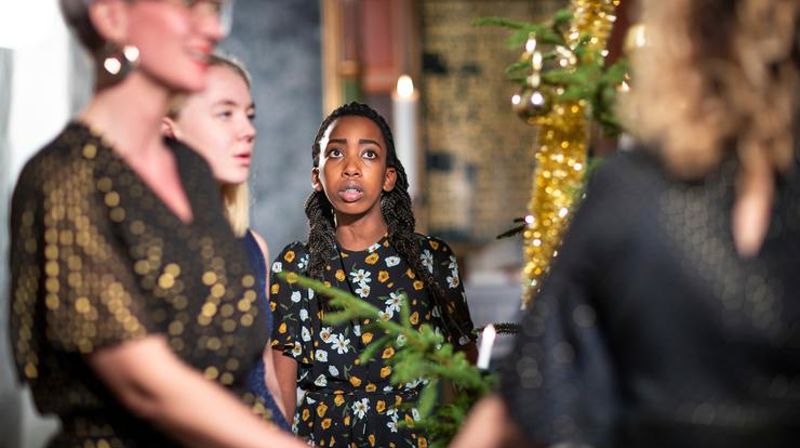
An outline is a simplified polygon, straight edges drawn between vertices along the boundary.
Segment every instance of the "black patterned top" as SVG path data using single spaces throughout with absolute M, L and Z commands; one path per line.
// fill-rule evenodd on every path
M 64 425 L 50 446 L 147 447 L 172 445 L 171 441 L 147 423 L 136 418 L 121 405 L 87 364 L 85 356 L 104 348 L 153 334 L 163 335 L 176 355 L 190 366 L 233 391 L 259 411 L 264 405 L 244 392 L 244 377 L 263 353 L 265 321 L 256 304 L 255 279 L 243 249 L 224 217 L 217 185 L 206 162 L 192 150 L 174 141 L 167 141 L 177 161 L 180 177 L 195 217 L 188 225 L 178 218 L 108 144 L 82 124 L 72 123 L 24 167 L 14 192 L 11 216 L 11 284 L 10 319 L 11 341 L 19 376 L 30 385 L 39 411 L 58 414 Z
M 644 148 L 606 160 L 589 182 L 586 199 L 576 214 L 551 273 L 523 321 L 514 350 L 503 370 L 501 392 L 513 419 L 536 446 L 651 447 L 794 447 L 800 439 L 800 280 L 797 269 L 800 252 L 800 165 L 796 161 L 793 173 L 778 179 L 769 230 L 758 255 L 742 258 L 733 245 L 731 208 L 735 199 L 737 162 L 730 159 L 705 179 L 693 182 L 675 180 Z
M 396 354 L 391 346 L 378 355 L 376 360 L 361 366 L 357 359 L 367 345 L 383 335 L 362 330 L 369 322 L 364 320 L 336 327 L 321 323 L 320 318 L 324 313 L 313 291 L 279 279 L 275 274 L 284 271 L 305 274 L 309 257 L 304 244 L 292 243 L 276 257 L 272 267 L 272 298 L 275 320 L 272 343 L 298 362 L 298 386 L 306 392 L 297 409 L 294 422 L 294 432 L 317 444 L 351 446 L 415 446 L 427 444 L 426 434 L 414 429 L 402 429 L 397 426 L 398 421 L 404 420 L 412 423 L 417 417 L 417 409 L 401 407 L 402 403 L 415 400 L 422 386 L 419 380 L 396 387 L 390 383 L 391 367 L 384 362 Z M 424 283 L 418 278 L 385 237 L 365 251 L 355 252 L 340 249 L 327 266 L 324 282 L 350 292 L 380 309 L 383 319 L 399 321 L 401 299 L 404 294 L 408 296 L 410 307 L 410 321 L 416 328 L 426 323 L 443 333 L 440 312 L 469 315 L 455 257 L 450 248 L 440 239 L 417 235 L 423 264 L 429 270 L 445 292 L 447 299 L 446 311 L 432 305 Z M 472 330 L 470 322 L 460 322 L 466 335 Z M 468 343 L 469 339 L 454 342 L 457 347 Z

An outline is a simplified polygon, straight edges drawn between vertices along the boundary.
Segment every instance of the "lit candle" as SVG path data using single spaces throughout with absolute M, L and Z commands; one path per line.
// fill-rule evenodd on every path
M 409 184 L 409 193 L 412 199 L 416 198 L 418 189 L 417 146 L 417 107 L 419 95 L 415 90 L 412 79 L 407 75 L 401 75 L 398 80 L 396 89 L 392 96 L 393 112 L 393 132 L 396 152 L 399 159 L 405 169 Z
M 481 340 L 477 365 L 478 368 L 484 370 L 488 369 L 490 362 L 493 344 L 496 337 L 496 331 L 493 325 L 489 324 L 484 329 L 481 336 Z

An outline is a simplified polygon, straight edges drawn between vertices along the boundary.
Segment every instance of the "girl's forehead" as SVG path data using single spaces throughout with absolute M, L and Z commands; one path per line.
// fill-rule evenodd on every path
M 378 125 L 369 118 L 360 116 L 351 115 L 340 117 L 333 121 L 328 128 L 327 132 L 328 136 L 332 137 L 337 135 L 352 134 L 369 136 L 373 138 L 380 137 L 383 141 L 383 135 Z

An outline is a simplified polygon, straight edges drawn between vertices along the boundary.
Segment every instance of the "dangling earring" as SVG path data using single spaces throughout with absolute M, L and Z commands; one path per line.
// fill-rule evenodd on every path
M 108 42 L 101 51 L 99 61 L 100 59 L 104 74 L 114 81 L 119 81 L 125 78 L 138 65 L 140 53 L 138 48 L 132 45 L 126 45 L 120 48 L 117 44 Z

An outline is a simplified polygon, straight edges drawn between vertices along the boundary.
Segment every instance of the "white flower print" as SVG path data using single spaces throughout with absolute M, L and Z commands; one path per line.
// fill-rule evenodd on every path
M 328 369 L 329 372 L 332 377 L 337 377 L 339 374 L 339 372 L 336 366 L 332 365 L 330 365 Z
M 401 334 L 396 338 L 396 345 L 399 347 L 401 347 L 405 345 L 406 341 L 406 336 Z
M 353 334 L 356 336 L 361 336 L 361 328 L 359 324 L 357 324 L 353 326 Z
M 399 292 L 390 292 L 390 297 L 384 302 L 387 306 L 386 311 L 389 312 L 399 312 L 401 308 L 401 304 L 403 299 L 403 294 Z
M 451 255 L 449 258 L 449 263 L 448 268 L 456 272 L 457 274 L 458 266 L 456 257 Z
M 349 349 L 350 340 L 345 338 L 343 335 L 333 335 L 330 342 L 333 349 L 336 349 L 338 354 L 348 353 Z
M 320 374 L 316 380 L 315 379 L 314 383 L 316 386 L 323 387 L 327 386 L 327 379 L 324 374 Z
M 302 322 L 303 321 L 308 320 L 308 313 L 307 309 L 304 308 L 300 310 L 299 315 L 299 316 Z
M 310 342 L 311 340 L 311 334 L 307 327 L 302 327 L 301 330 L 301 334 L 302 340 L 306 342 Z
M 331 327 L 322 327 L 319 334 L 321 340 L 326 343 L 329 342 L 332 336 L 332 331 Z
M 308 291 L 308 298 L 309 300 L 314 298 L 314 294 L 315 296 L 314 290 L 309 288 Z
M 351 272 L 350 275 L 353 281 L 361 286 L 368 285 L 371 281 L 370 276 L 371 278 L 371 272 L 365 271 L 364 269 L 360 269 L 357 271 Z
M 278 273 L 282 272 L 282 263 L 277 261 L 273 263 L 271 270 L 274 273 Z
M 390 417 L 391 419 L 388 423 L 387 421 L 387 426 L 390 430 L 390 431 L 394 433 L 398 432 L 398 430 L 397 426 L 398 420 L 397 409 L 393 408 L 389 410 L 388 410 L 386 414 L 386 415 Z
M 432 316 L 437 318 L 440 317 L 441 317 L 441 313 L 440 309 L 438 305 L 435 305 L 432 310 Z
M 356 289 L 355 292 L 357 294 L 362 298 L 367 298 L 369 295 L 370 291 L 370 287 L 369 285 L 365 283 L 361 283 L 359 288 Z
M 302 347 L 300 343 L 301 342 L 295 342 L 293 347 L 292 350 L 292 354 L 295 356 L 300 356 L 302 353 Z
M 383 321 L 387 321 L 391 320 L 394 314 L 392 310 L 388 309 L 384 311 L 379 311 L 379 319 Z
M 315 353 L 315 360 L 318 361 L 323 362 L 327 362 L 328 360 L 328 355 L 327 351 L 318 349 Z
M 294 291 L 291 296 L 291 301 L 295 303 L 299 303 L 301 301 L 302 297 L 301 293 L 298 291 Z
M 420 416 L 419 412 L 417 408 L 412 408 L 412 416 L 415 421 L 419 421 L 420 420 Z
M 430 273 L 433 273 L 433 255 L 429 250 L 425 249 L 421 255 L 420 257 L 423 265 L 425 267 L 429 270 Z
M 400 262 L 401 261 L 400 257 L 396 256 L 390 256 L 385 259 L 385 264 L 386 262 L 387 267 L 392 267 L 397 266 Z
M 299 267 L 297 268 L 303 270 L 308 263 L 309 259 L 309 255 L 307 254 L 306 254 L 298 260 L 297 266 Z
M 459 276 L 458 276 L 457 272 L 453 272 L 453 275 L 451 276 L 446 277 L 446 278 L 449 288 L 456 288 L 459 286 L 460 282 Z
M 355 402 L 352 406 L 352 410 L 359 419 L 363 419 L 366 413 L 370 408 L 368 398 L 363 398 L 360 400 Z

